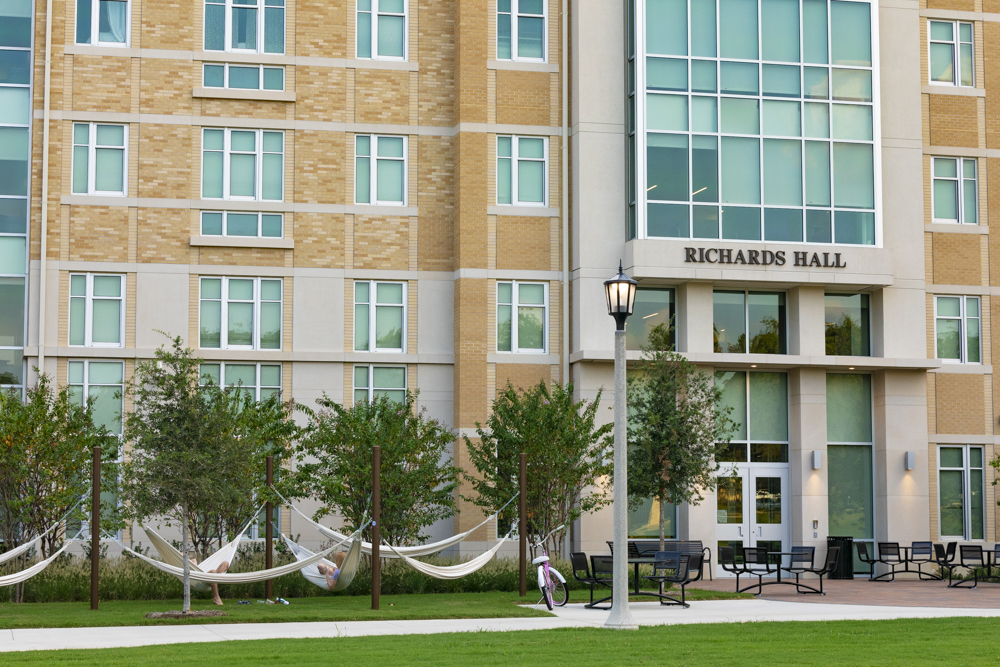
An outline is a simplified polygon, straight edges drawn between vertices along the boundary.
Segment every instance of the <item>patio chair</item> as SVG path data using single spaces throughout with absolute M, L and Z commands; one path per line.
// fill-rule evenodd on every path
M 988 573 L 990 577 L 995 577 L 1000 576 L 1000 543 L 996 543 L 992 552 L 992 564 L 990 572 Z M 998 569 L 998 574 L 993 576 L 992 572 L 993 567 Z
M 590 594 L 590 603 L 584 606 L 587 608 L 610 609 L 610 605 L 606 607 L 597 607 L 601 603 L 611 599 L 611 595 L 594 602 L 594 592 L 595 586 L 604 586 L 611 589 L 612 582 L 610 565 L 608 569 L 609 576 L 605 577 L 600 577 L 596 576 L 597 565 L 593 568 L 595 572 L 593 574 L 586 554 L 581 552 L 571 553 L 571 563 L 574 579 L 589 586 Z M 592 559 L 605 559 L 612 560 L 608 556 L 593 556 Z
M 758 593 L 753 595 L 760 596 L 762 592 L 762 577 L 773 574 L 777 571 L 771 564 L 767 549 L 762 547 L 744 547 L 743 551 L 744 557 L 744 573 L 749 576 L 758 578 Z M 752 589 L 755 586 L 751 585 L 744 590 Z M 741 589 L 737 592 L 743 592 Z
M 960 545 L 960 560 L 958 565 L 949 569 L 949 587 L 962 587 L 974 589 L 978 586 L 979 570 L 987 568 L 987 561 L 981 545 Z M 968 587 L 969 579 L 957 580 L 953 583 L 952 574 L 955 567 L 963 567 L 973 574 L 972 585 Z
M 941 578 L 932 573 L 922 573 L 922 564 L 930 564 L 935 562 L 934 553 L 934 546 L 932 542 L 928 541 L 914 541 L 911 545 L 909 562 L 917 565 L 918 580 L 941 580 Z
M 736 589 L 739 590 L 739 579 L 741 575 L 747 573 L 742 564 L 737 562 L 735 549 L 730 546 L 720 546 L 718 550 L 718 562 L 723 571 L 736 575 Z
M 867 543 L 859 541 L 855 543 L 859 559 L 863 563 L 867 564 L 870 568 L 870 572 L 869 581 L 875 581 L 875 565 L 878 561 L 869 555 L 868 550 Z
M 877 576 L 872 580 L 878 580 L 886 576 L 890 577 L 889 582 L 893 582 L 896 572 L 896 568 L 900 566 L 905 568 L 906 562 L 898 542 L 878 542 L 878 557 L 875 561 L 886 565 L 890 568 L 890 571 Z
M 686 602 L 686 585 L 691 582 L 692 567 L 691 562 L 693 556 L 676 552 L 665 552 L 657 551 L 654 556 L 653 575 L 645 575 L 641 578 L 659 583 L 662 596 L 662 586 L 669 583 L 679 585 L 681 592 L 681 600 L 665 595 L 673 602 L 665 602 L 661 596 L 660 605 L 677 604 L 685 608 L 690 607 Z M 697 567 L 700 571 L 700 562 Z
M 810 570 L 814 563 L 815 547 L 809 546 L 792 546 L 789 567 L 782 567 L 781 569 L 792 574 Z
M 812 566 L 812 552 L 808 556 L 809 567 L 794 565 L 797 554 L 792 557 L 793 561 L 792 566 L 783 569 L 788 572 L 795 575 L 796 592 L 801 594 L 816 593 L 824 596 L 823 585 L 823 577 L 837 570 L 840 554 L 840 546 L 831 546 L 828 550 L 824 566 L 817 568 Z M 804 574 L 813 574 L 819 576 L 819 589 L 801 582 L 800 577 Z M 792 547 L 793 554 L 798 549 L 804 549 L 814 550 L 814 547 Z M 805 562 L 804 552 L 799 562 Z M 807 591 L 799 590 L 806 587 Z
M 945 545 L 934 543 L 935 563 L 942 571 L 946 570 L 948 571 L 949 581 L 951 578 L 951 571 L 959 565 L 952 562 L 953 559 L 948 557 Z

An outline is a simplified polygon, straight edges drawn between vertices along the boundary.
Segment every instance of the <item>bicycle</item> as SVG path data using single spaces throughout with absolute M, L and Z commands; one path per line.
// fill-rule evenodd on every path
M 564 606 L 568 601 L 568 592 L 565 578 L 554 568 L 550 566 L 550 560 L 545 550 L 545 543 L 549 536 L 562 529 L 566 526 L 560 525 L 542 538 L 535 546 L 541 548 L 542 554 L 532 560 L 532 565 L 537 565 L 537 579 L 539 588 L 542 594 L 542 598 L 550 612 L 556 606 Z

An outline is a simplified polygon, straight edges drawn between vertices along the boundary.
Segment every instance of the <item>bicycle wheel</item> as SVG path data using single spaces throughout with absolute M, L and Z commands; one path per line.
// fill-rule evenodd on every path
M 539 577 L 541 581 L 539 587 L 546 607 L 551 611 L 553 608 L 552 596 L 548 585 L 544 581 L 544 576 L 540 570 Z
M 552 582 L 552 586 L 550 590 L 550 597 L 554 606 L 565 606 L 568 601 L 568 591 L 565 583 L 557 578 L 553 578 Z

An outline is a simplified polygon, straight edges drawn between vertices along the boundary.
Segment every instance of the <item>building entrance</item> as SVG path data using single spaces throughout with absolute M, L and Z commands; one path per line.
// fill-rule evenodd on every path
M 765 546 L 770 551 L 785 551 L 790 544 L 789 525 L 789 468 L 787 464 L 766 464 L 741 463 L 723 467 L 717 480 L 717 546 L 733 546 L 739 560 L 743 547 Z M 727 575 L 719 568 L 719 576 Z

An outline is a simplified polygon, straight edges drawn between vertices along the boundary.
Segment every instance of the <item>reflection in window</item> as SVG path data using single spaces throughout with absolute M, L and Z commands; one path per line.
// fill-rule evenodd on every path
M 354 402 L 368 401 L 372 402 L 383 396 L 399 403 L 405 402 L 406 394 L 406 367 L 399 367 L 358 365 L 354 367 Z
M 787 373 L 777 373 L 730 371 L 720 371 L 715 373 L 715 384 L 722 392 L 721 406 L 731 408 L 729 418 L 736 424 L 731 439 L 726 449 L 715 458 L 720 462 L 788 463 L 788 408 Z
M 984 540 L 984 457 L 983 448 L 978 446 L 943 446 L 938 449 L 939 459 L 939 480 L 940 534 L 942 538 L 973 540 Z
M 825 294 L 825 319 L 826 355 L 870 356 L 870 332 L 869 295 L 865 294 L 844 295 L 840 294 Z
M 741 292 L 715 291 L 713 296 L 714 304 L 714 351 L 719 353 L 787 354 L 785 297 L 783 293 Z
M 658 538 L 660 521 L 660 502 L 655 499 L 646 499 L 638 508 L 629 510 L 628 525 L 628 538 Z M 664 535 L 666 539 L 677 539 L 677 515 L 676 506 L 670 503 L 666 503 L 664 509 L 665 520 L 664 525 Z
M 654 327 L 661 324 L 667 327 L 671 327 L 671 344 L 675 342 L 674 329 L 674 289 L 645 288 L 641 287 L 636 290 L 633 313 L 626 326 L 626 349 L 638 350 L 647 344 L 649 333 Z

